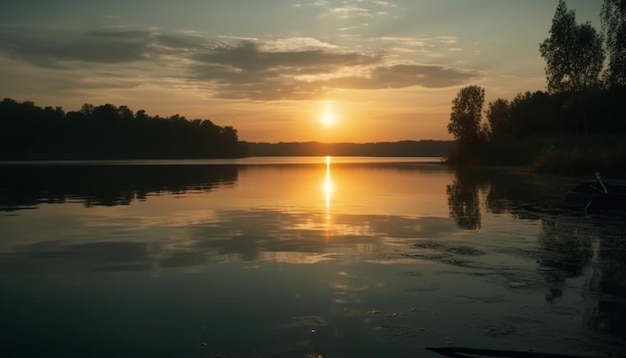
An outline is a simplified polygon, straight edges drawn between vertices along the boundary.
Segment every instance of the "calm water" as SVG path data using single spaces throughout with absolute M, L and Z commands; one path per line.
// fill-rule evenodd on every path
M 424 347 L 466 347 L 601 356 L 626 354 L 626 231 L 621 219 L 602 219 L 562 210 L 563 195 L 577 179 L 534 175 L 512 170 L 454 170 L 417 158 L 254 158 L 235 161 L 200 161 L 70 162 L 0 165 L 0 357 L 440 357 Z

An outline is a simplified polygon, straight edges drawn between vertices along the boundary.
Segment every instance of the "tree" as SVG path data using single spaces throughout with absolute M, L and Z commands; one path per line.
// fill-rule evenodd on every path
M 80 112 L 85 116 L 91 116 L 94 111 L 94 106 L 91 104 L 86 103 L 81 107 Z
M 508 100 L 499 98 L 497 100 L 488 104 L 488 108 L 486 112 L 486 116 L 490 130 L 490 135 L 492 139 L 500 139 L 507 136 L 510 129 L 510 108 Z
M 609 87 L 620 86 L 626 86 L 626 0 L 604 0 L 600 16 L 602 29 L 605 37 L 606 49 L 608 60 L 607 68 L 604 77 L 604 81 Z
M 147 115 L 143 109 L 134 114 L 126 105 L 118 107 L 112 104 L 96 106 L 89 104 L 83 105 L 80 111 L 72 111 L 65 113 L 61 107 L 38 107 L 32 102 L 19 103 L 11 99 L 5 99 L 0 102 L 0 159 L 107 159 L 186 158 L 238 157 L 246 154 L 246 146 L 239 141 L 236 129 L 230 126 L 222 127 L 214 124 L 208 120 L 186 120 L 183 116 L 175 115 L 168 118 L 154 117 Z
M 482 110 L 484 102 L 485 90 L 481 86 L 472 85 L 461 89 L 452 103 L 452 110 L 449 123 L 447 127 L 449 133 L 453 134 L 455 138 L 460 142 L 467 143 L 473 143 L 479 141 L 481 137 L 481 130 L 480 123 L 482 114 Z
M 122 105 L 117 108 L 119 118 L 125 120 L 131 120 L 134 118 L 134 114 L 132 110 L 126 105 Z
M 576 23 L 574 10 L 568 10 L 564 0 L 559 0 L 550 30 L 550 36 L 540 44 L 539 49 L 541 55 L 546 61 L 547 90 L 552 93 L 574 91 L 578 92 L 585 89 L 592 88 L 599 84 L 599 76 L 604 60 L 604 53 L 602 45 L 602 37 L 589 22 L 580 25 Z

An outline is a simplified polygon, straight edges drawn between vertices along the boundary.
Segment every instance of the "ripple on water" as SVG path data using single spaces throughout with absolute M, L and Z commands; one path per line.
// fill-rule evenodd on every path
M 420 336 L 424 334 L 425 330 L 424 328 L 416 328 L 404 326 L 380 325 L 375 330 L 376 335 L 383 338 L 411 338 Z
M 294 320 L 296 325 L 300 327 L 315 327 L 326 326 L 327 324 L 326 320 L 318 316 L 296 316 L 298 317 L 293 317 L 293 321 Z

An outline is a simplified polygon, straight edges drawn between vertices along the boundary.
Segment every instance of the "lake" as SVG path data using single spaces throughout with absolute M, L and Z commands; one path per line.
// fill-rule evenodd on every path
M 625 356 L 626 352 L 626 229 L 622 218 L 593 217 L 563 208 L 563 194 L 581 179 L 536 174 L 513 168 L 454 170 L 439 164 L 437 158 L 341 158 L 320 157 L 256 158 L 229 160 L 1 163 L 0 175 L 0 357 L 443 357 L 426 347 L 456 347 L 595 356 Z

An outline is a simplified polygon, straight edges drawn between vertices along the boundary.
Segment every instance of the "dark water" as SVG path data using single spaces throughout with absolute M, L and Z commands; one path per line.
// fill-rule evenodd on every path
M 597 356 L 623 356 L 626 352 L 626 229 L 622 218 L 591 217 L 563 209 L 563 195 L 578 179 L 526 174 L 517 170 L 455 170 L 413 159 L 321 158 L 256 158 L 234 161 L 66 163 L 0 166 L 0 357 L 437 357 L 424 347 L 465 347 Z

